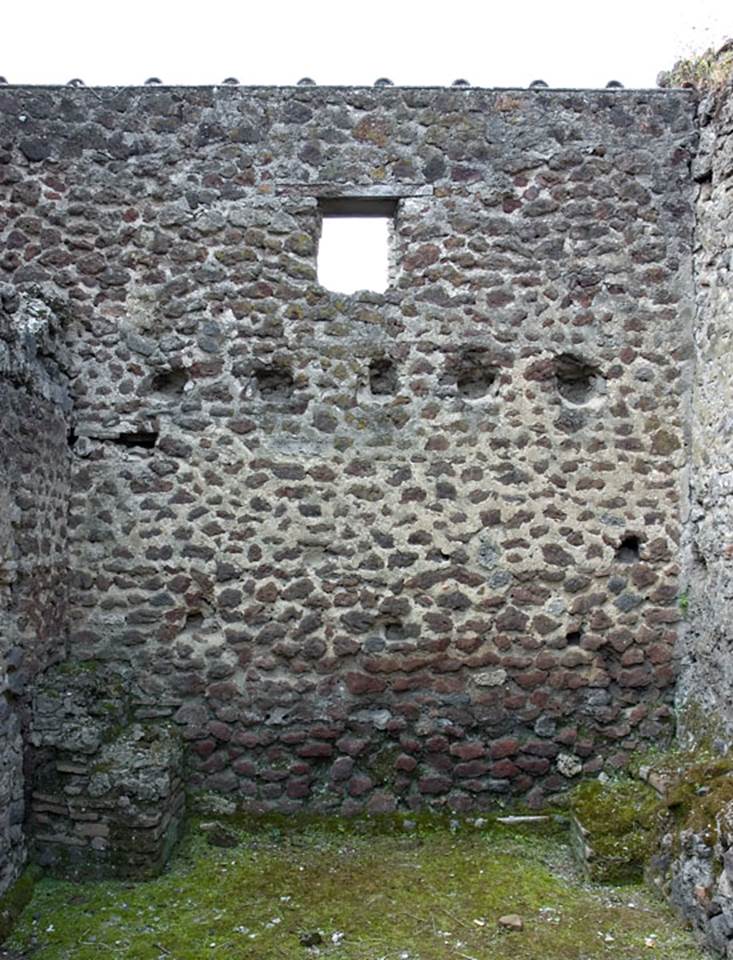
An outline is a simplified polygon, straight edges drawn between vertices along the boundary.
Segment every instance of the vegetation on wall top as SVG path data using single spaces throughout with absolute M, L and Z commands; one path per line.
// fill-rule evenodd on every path
M 665 88 L 674 87 L 692 87 L 704 93 L 717 93 L 730 84 L 733 73 L 733 39 L 727 39 L 721 46 L 709 48 L 700 55 L 677 61 L 671 70 L 660 73 L 657 79 L 658 85 Z

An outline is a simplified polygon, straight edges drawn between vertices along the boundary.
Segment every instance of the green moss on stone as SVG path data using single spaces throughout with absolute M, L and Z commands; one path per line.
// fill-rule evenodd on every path
M 575 819 L 578 845 L 583 847 L 583 857 L 592 880 L 620 883 L 641 880 L 645 867 L 654 849 L 665 818 L 665 808 L 656 791 L 644 784 L 630 779 L 621 779 L 612 782 L 590 781 L 581 784 L 571 794 L 570 807 Z
M 721 720 L 714 711 L 695 700 L 689 700 L 677 709 L 677 722 L 680 739 L 687 745 L 682 748 L 691 753 L 693 746 L 696 752 L 702 751 L 713 753 L 713 745 L 716 740 L 723 740 L 727 739 L 725 730 Z M 696 758 L 691 754 L 687 761 L 688 765 Z
M 395 761 L 400 752 L 399 746 L 392 744 L 385 744 L 382 748 L 377 751 L 368 762 L 368 769 L 375 782 L 380 785 L 390 784 L 394 778 L 395 772 Z
M 32 898 L 34 886 L 39 878 L 40 872 L 36 867 L 31 866 L 26 869 L 21 876 L 0 898 L 0 945 L 4 942 L 10 934 L 15 923 L 20 915 Z
M 733 757 L 718 757 L 684 768 L 684 773 L 670 789 L 666 798 L 666 806 L 673 815 L 678 831 L 692 831 L 712 847 L 718 839 L 719 824 L 721 815 L 729 804 L 733 803 Z
M 715 847 L 722 822 L 726 827 L 733 818 L 733 757 L 717 755 L 706 749 L 678 749 L 662 753 L 646 754 L 635 757 L 629 768 L 646 781 L 622 780 L 606 783 L 591 781 L 582 784 L 570 795 L 570 806 L 576 821 L 576 842 L 586 860 L 591 878 L 616 882 L 641 878 L 664 833 L 672 833 L 675 848 L 679 847 L 683 835 L 695 834 L 711 848 Z
M 76 676 L 83 673 L 98 674 L 100 667 L 100 662 L 92 660 L 85 661 L 77 660 L 66 660 L 57 664 L 53 667 L 54 673 L 63 676 Z

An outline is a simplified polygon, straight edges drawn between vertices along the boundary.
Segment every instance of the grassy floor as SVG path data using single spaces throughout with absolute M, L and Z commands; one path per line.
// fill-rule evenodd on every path
M 316 824 L 293 830 L 261 826 L 250 832 L 241 828 L 241 845 L 232 849 L 209 847 L 202 832 L 192 829 L 168 873 L 154 881 L 139 884 L 103 883 L 78 885 L 47 879 L 40 882 L 8 945 L 36 960 L 275 960 L 308 960 L 317 956 L 331 960 L 591 960 L 595 958 L 689 960 L 703 956 L 669 911 L 636 887 L 611 888 L 585 885 L 575 875 L 563 837 L 537 835 L 479 821 L 452 828 L 423 821 L 407 832 L 399 822 L 388 828 L 365 825 L 340 826 Z M 513 932 L 497 926 L 499 916 L 512 913 L 522 916 L 525 929 Z

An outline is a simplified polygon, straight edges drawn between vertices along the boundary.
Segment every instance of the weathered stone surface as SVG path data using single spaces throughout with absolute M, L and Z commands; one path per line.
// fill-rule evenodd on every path
M 121 676 L 103 672 L 94 665 L 68 661 L 57 668 L 50 668 L 39 682 L 35 697 L 32 736 L 39 758 L 31 807 L 31 823 L 36 860 L 51 871 L 76 878 L 90 876 L 149 877 L 162 870 L 181 830 L 184 805 L 183 753 L 179 729 L 170 723 L 135 721 L 135 707 L 129 685 Z
M 689 523 L 686 530 L 681 611 L 686 621 L 680 638 L 681 670 L 677 696 L 683 734 L 691 743 L 712 734 L 729 743 L 733 730 L 733 709 L 730 693 L 733 682 L 733 602 L 730 585 L 733 556 L 733 445 L 730 428 L 730 412 L 733 393 L 731 331 L 733 327 L 733 263 L 729 241 L 733 232 L 733 210 L 730 203 L 733 170 L 731 166 L 733 98 L 722 94 L 715 105 L 716 120 L 705 128 L 698 160 L 709 170 L 700 183 L 696 211 L 695 244 L 696 296 L 695 375 L 691 392 L 691 427 Z
M 672 903 L 678 912 L 686 919 L 714 956 L 729 958 L 733 952 L 733 869 L 733 765 L 728 757 L 723 758 L 696 751 L 690 753 L 682 766 L 643 770 L 649 783 L 656 783 L 656 789 L 661 792 L 662 804 L 672 810 L 673 816 L 660 820 L 660 830 L 647 871 L 648 878 Z
M 674 675 L 657 653 L 678 593 L 672 546 L 678 539 L 684 373 L 657 339 L 684 354 L 690 338 L 683 314 L 692 290 L 688 271 L 692 186 L 676 157 L 695 137 L 689 93 L 531 93 L 506 101 L 492 91 L 381 91 L 364 102 L 346 89 L 328 97 L 314 87 L 294 102 L 285 90 L 258 94 L 256 137 L 242 136 L 242 115 L 255 106 L 247 90 L 171 93 L 186 105 L 186 119 L 163 148 L 152 93 L 140 90 L 119 104 L 115 131 L 136 144 L 108 196 L 107 172 L 64 124 L 22 131 L 51 145 L 58 198 L 34 197 L 33 216 L 50 218 L 76 298 L 69 336 L 75 358 L 74 492 L 72 513 L 74 656 L 124 664 L 147 701 L 168 703 L 190 746 L 194 784 L 232 791 L 265 808 L 289 801 L 330 807 L 386 789 L 405 802 L 442 802 L 452 789 L 522 792 L 556 774 L 555 728 L 546 725 L 549 750 L 530 747 L 540 713 L 562 728 L 576 722 L 593 731 L 582 760 L 597 763 L 644 740 L 640 725 L 624 722 L 638 704 L 668 700 Z M 398 197 L 389 291 L 344 297 L 317 286 L 318 197 Z M 641 558 L 654 578 L 618 589 L 620 543 L 631 535 L 640 540 Z M 55 222 L 59 205 L 110 243 L 76 251 L 74 227 Z M 157 181 L 161 150 L 192 179 L 188 193 Z M 619 653 L 592 635 L 624 628 L 632 639 Z M 633 473 L 654 478 L 655 509 L 643 483 L 630 482 Z M 83 90 L 63 93 L 90 108 L 93 128 L 96 107 Z M 37 169 L 19 161 L 22 183 L 35 183 Z M 333 744 L 338 739 L 365 741 L 357 754 Z M 444 116 L 466 120 L 446 137 Z M 27 266 L 6 268 L 16 284 Z M 328 140 L 329 152 L 306 149 Z
M 49 663 L 64 655 L 68 588 L 67 513 L 70 494 L 70 454 L 67 443 L 70 404 L 67 386 L 68 355 L 62 341 L 62 300 L 21 290 L 0 281 L 0 895 L 17 879 L 27 856 L 24 828 L 27 815 L 25 804 L 30 786 L 26 779 L 34 767 L 28 749 L 32 697 L 37 678 Z M 35 190 L 18 194 L 29 203 L 34 203 Z
M 695 97 L 688 91 L 411 90 L 221 89 L 167 90 L 164 111 L 156 89 L 94 91 L 68 87 L 49 93 L 59 107 L 40 118 L 24 106 L 33 90 L 0 88 L 0 137 L 9 157 L 0 170 L 0 273 L 9 335 L 0 337 L 0 403 L 14 403 L 12 481 L 0 491 L 0 522 L 14 554 L 0 561 L 0 614 L 16 624 L 4 636 L 1 710 L 14 715 L 0 757 L 15 770 L 0 815 L 17 817 L 21 744 L 31 728 L 15 699 L 31 677 L 67 651 L 132 691 L 124 724 L 177 725 L 186 746 L 191 786 L 217 790 L 253 809 L 385 810 L 400 805 L 485 806 L 494 795 L 543 797 L 578 773 L 618 768 L 638 747 L 667 737 L 679 634 L 688 405 L 691 380 L 695 185 L 689 167 L 698 132 Z M 396 201 L 388 290 L 343 296 L 318 285 L 319 199 Z M 81 778 L 87 794 L 106 797 L 104 778 L 87 771 L 108 747 L 92 712 L 45 703 L 37 691 L 36 749 L 60 778 Z M 65 305 L 62 335 L 42 333 L 38 290 L 47 309 Z M 107 840 L 102 827 L 84 828 L 73 839 L 100 852 Z M 18 555 L 26 559 L 25 584 L 12 602 Z M 73 433 L 69 429 L 64 371 L 72 375 Z

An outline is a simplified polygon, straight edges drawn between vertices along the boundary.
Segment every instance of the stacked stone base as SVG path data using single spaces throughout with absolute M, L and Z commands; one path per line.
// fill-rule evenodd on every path
M 84 876 L 144 878 L 156 875 L 163 869 L 178 838 L 183 821 L 185 798 L 180 766 L 181 752 L 177 742 L 165 732 L 151 733 L 139 724 L 105 746 L 100 755 L 84 762 L 72 759 L 54 760 L 55 786 L 50 791 L 35 790 L 32 803 L 32 821 L 35 855 L 40 865 L 60 873 Z
M 48 676 L 37 699 L 35 734 L 41 759 L 37 773 L 31 811 L 31 830 L 37 863 L 53 872 L 76 877 L 113 877 L 141 879 L 156 875 L 164 868 L 182 828 L 185 805 L 182 746 L 176 732 L 164 724 L 153 725 L 130 720 L 131 706 L 123 683 L 90 671 L 65 669 Z

